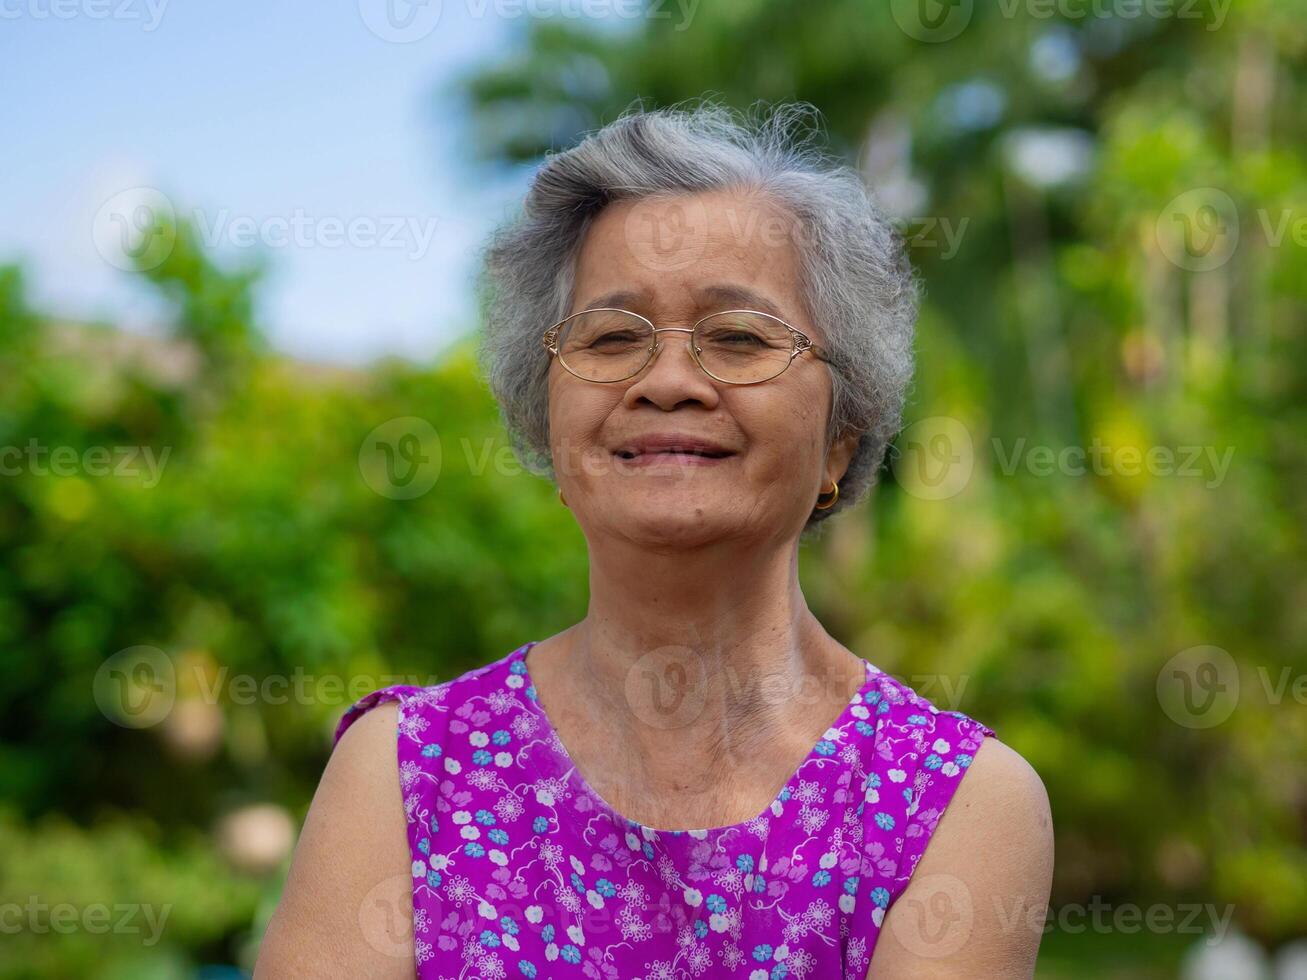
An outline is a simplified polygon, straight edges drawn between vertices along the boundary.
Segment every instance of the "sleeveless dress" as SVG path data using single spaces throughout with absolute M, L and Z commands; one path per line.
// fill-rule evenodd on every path
M 397 758 L 412 862 L 413 952 L 418 979 L 585 978 L 592 980 L 680 980 L 686 978 L 758 980 L 850 978 L 863 980 L 887 909 L 904 890 L 943 812 L 990 728 L 959 712 L 943 711 L 870 663 L 865 683 L 763 812 L 742 824 L 674 832 L 640 825 L 615 811 L 580 776 L 537 699 L 525 662 L 533 640 L 499 660 L 435 687 L 393 686 L 371 693 L 348 710 L 336 731 L 336 741 L 364 711 L 392 699 L 399 705 Z

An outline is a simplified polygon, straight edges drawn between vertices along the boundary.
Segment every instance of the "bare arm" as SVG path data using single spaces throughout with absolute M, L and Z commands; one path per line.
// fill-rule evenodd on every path
M 888 910 L 870 965 L 868 980 L 938 980 L 961 977 L 983 977 L 1001 980 L 1032 977 L 1045 920 L 1053 867 L 1053 831 L 1048 797 L 1038 774 L 1017 752 L 993 738 L 986 738 L 941 819 L 905 890 Z
M 397 705 L 387 702 L 364 714 L 347 730 L 333 752 L 314 797 L 294 854 L 285 891 L 264 935 L 254 975 L 257 980 L 342 977 L 413 978 L 411 866 L 396 760 Z

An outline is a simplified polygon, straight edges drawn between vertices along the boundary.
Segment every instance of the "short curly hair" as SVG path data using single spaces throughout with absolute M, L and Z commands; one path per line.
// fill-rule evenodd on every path
M 897 433 L 913 367 L 913 335 L 920 291 L 902 238 L 875 200 L 858 172 L 812 144 L 819 125 L 804 133 L 798 124 L 818 111 L 808 103 L 784 103 L 766 112 L 759 103 L 742 116 L 722 104 L 704 101 L 648 111 L 636 104 L 568 150 L 548 154 L 530 184 L 521 213 L 495 231 L 485 249 L 479 284 L 486 316 L 478 356 L 516 453 L 527 470 L 556 482 L 548 433 L 548 357 L 542 356 L 542 330 L 566 316 L 572 306 L 576 260 L 587 230 L 600 211 L 612 201 L 718 190 L 760 193 L 788 212 L 799 225 L 800 290 L 830 352 L 833 389 L 826 436 L 828 446 L 845 431 L 862 433 L 833 507 L 812 510 L 803 533 L 864 497 L 874 483 L 890 439 Z

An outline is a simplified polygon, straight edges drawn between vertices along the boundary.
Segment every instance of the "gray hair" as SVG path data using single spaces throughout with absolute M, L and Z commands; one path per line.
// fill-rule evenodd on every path
M 810 314 L 821 327 L 831 356 L 833 395 L 826 436 L 828 447 L 841 432 L 862 433 L 833 507 L 812 511 L 803 533 L 864 497 L 874 483 L 889 442 L 897 432 L 911 375 L 918 286 L 901 239 L 856 170 L 813 146 L 809 134 L 795 133 L 795 125 L 816 108 L 806 103 L 783 103 L 755 123 L 752 111 L 742 122 L 729 107 L 704 101 L 692 107 L 644 110 L 637 104 L 569 150 L 547 155 L 527 192 L 522 213 L 496 231 L 485 250 L 480 284 L 487 314 L 478 357 L 518 457 L 528 470 L 557 482 L 549 446 L 547 377 L 550 364 L 540 342 L 544 329 L 566 316 L 573 302 L 575 264 L 585 234 L 599 212 L 611 201 L 716 190 L 764 193 L 797 221 L 800 286 Z

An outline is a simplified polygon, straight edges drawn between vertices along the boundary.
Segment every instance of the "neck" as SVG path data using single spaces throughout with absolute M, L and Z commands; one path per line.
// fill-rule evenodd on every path
M 865 667 L 827 634 L 807 606 L 798 581 L 797 546 L 782 550 L 741 554 L 738 548 L 660 553 L 620 543 L 592 554 L 589 610 L 584 620 L 561 635 L 557 661 L 566 663 L 567 692 L 595 725 L 622 732 L 644 768 L 674 767 L 704 756 L 746 756 L 753 745 L 784 742 L 789 734 L 833 716 L 862 684 Z

